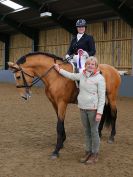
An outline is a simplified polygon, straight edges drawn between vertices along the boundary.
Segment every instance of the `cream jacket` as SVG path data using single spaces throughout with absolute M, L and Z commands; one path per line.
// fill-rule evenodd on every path
M 106 91 L 105 85 L 105 81 L 103 76 L 98 72 L 94 73 L 96 74 L 90 75 L 92 74 L 88 72 L 76 73 L 71 73 L 66 71 L 62 69 L 60 69 L 59 73 L 65 77 L 66 77 L 72 80 L 78 80 L 79 82 L 79 88 L 78 103 L 78 107 L 82 109 L 95 110 L 97 110 L 97 114 L 98 113 L 102 114 L 105 102 L 105 89 Z

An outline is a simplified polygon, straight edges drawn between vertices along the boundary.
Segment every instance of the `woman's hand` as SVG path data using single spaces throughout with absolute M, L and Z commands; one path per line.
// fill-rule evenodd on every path
M 102 115 L 103 114 L 97 113 L 96 116 L 96 121 L 99 122 L 100 122 Z
M 58 64 L 54 64 L 54 68 L 57 69 L 55 70 L 59 72 L 60 70 L 60 68 Z

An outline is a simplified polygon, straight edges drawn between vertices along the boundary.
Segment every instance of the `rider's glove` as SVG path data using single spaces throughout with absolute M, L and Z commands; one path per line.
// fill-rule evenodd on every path
M 72 57 L 71 56 L 65 59 L 68 61 L 68 62 L 72 60 Z
M 65 58 L 68 62 L 72 60 L 73 59 L 73 55 L 68 55 L 68 53 L 65 57 Z

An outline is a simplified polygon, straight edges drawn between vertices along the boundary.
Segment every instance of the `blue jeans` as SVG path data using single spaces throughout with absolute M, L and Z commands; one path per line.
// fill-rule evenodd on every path
M 80 109 L 81 119 L 83 125 L 85 136 L 86 151 L 89 151 L 93 153 L 97 153 L 99 152 L 100 140 L 98 131 L 99 121 L 98 123 L 95 119 L 96 115 L 96 110 L 86 110 Z

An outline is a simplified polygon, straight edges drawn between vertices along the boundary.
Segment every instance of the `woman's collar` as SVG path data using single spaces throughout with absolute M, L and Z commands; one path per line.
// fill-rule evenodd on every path
M 99 74 L 100 71 L 96 69 L 95 70 L 91 72 L 87 71 L 84 69 L 83 72 L 83 74 L 87 77 L 93 76 Z

